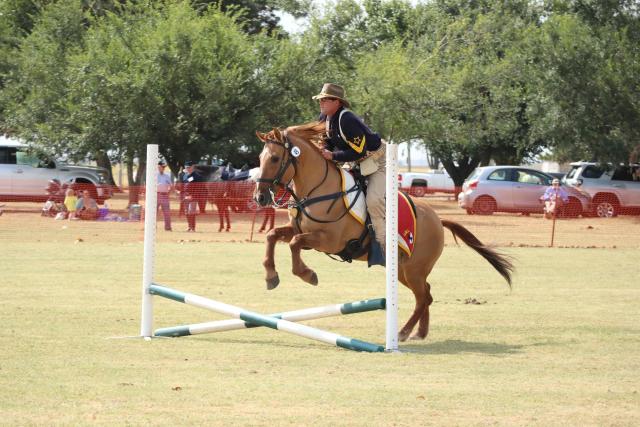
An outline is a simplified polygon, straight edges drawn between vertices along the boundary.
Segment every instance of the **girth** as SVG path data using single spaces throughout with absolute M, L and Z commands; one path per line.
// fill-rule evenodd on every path
M 354 260 L 368 253 L 371 245 L 371 240 L 369 240 L 365 246 L 364 242 L 369 234 L 369 230 L 371 226 L 370 218 L 368 214 L 363 231 L 358 239 L 352 239 L 348 241 L 343 249 L 335 255 L 341 258 L 342 262 L 346 262 L 350 263 Z M 339 261 L 339 260 L 333 257 L 332 254 L 326 254 L 332 259 Z

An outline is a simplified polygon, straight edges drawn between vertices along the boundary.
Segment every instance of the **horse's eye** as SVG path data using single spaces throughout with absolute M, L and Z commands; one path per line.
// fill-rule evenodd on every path
M 280 160 L 281 159 L 277 156 L 274 156 L 272 157 L 271 157 L 270 161 L 275 164 L 276 162 L 277 164 Z

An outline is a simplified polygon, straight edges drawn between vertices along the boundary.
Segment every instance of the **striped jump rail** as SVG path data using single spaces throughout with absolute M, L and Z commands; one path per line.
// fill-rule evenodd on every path
M 371 299 L 347 303 L 330 305 L 272 314 L 268 315 L 270 317 L 296 322 L 321 318 L 351 314 L 385 309 L 385 298 Z M 169 327 L 157 329 L 154 333 L 155 336 L 176 337 L 209 333 L 221 332 L 263 326 L 238 319 L 230 319 L 228 320 L 223 320 Z
M 252 326 L 263 326 L 301 336 L 351 350 L 370 352 L 384 352 L 384 346 L 374 344 L 350 338 L 297 323 L 282 318 L 272 317 L 245 310 L 241 308 L 192 294 L 186 293 L 156 284 L 150 284 L 149 293 L 179 302 L 209 310 L 235 318 L 248 323 Z

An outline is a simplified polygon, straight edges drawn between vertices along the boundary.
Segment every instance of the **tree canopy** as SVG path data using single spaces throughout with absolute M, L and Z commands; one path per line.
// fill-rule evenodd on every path
M 440 159 L 458 185 L 478 164 L 528 162 L 543 151 L 563 160 L 629 161 L 640 152 L 640 9 L 632 0 L 585 1 L 569 0 L 493 2 L 488 0 L 439 0 L 414 4 L 406 0 L 338 0 L 321 10 L 312 9 L 308 0 L 164 1 L 6 0 L 0 7 L 0 129 L 60 155 L 78 159 L 92 158 L 107 166 L 110 158 L 130 161 L 143 156 L 145 144 L 156 143 L 174 171 L 183 161 L 215 158 L 239 164 L 256 162 L 260 146 L 253 131 L 311 121 L 318 116 L 318 106 L 310 99 L 327 80 L 345 86 L 353 109 L 389 141 L 423 144 Z M 307 30 L 292 36 L 280 27 L 279 11 L 309 17 Z

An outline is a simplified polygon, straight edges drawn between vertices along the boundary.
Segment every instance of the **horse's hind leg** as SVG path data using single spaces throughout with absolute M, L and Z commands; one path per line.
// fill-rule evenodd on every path
M 429 328 L 430 312 L 429 314 L 430 306 L 433 302 L 433 298 L 430 292 L 430 284 L 425 281 L 426 302 L 424 311 L 419 323 L 418 332 L 410 338 L 413 339 L 425 339 L 429 332 Z
M 428 310 L 427 297 L 427 291 L 424 284 L 425 282 L 414 275 L 408 275 L 403 271 L 401 269 L 399 276 L 399 280 L 414 293 L 415 301 L 415 305 L 414 310 L 409 319 L 399 332 L 399 341 L 406 341 L 409 337 L 416 324 L 417 324 L 420 319 L 422 326 L 422 320 L 425 314 L 425 310 Z
M 290 242 L 294 235 L 294 229 L 290 224 L 285 226 L 272 229 L 266 236 L 267 248 L 265 258 L 263 262 L 266 272 L 265 281 L 266 279 L 267 289 L 271 290 L 275 288 L 279 285 L 279 277 L 275 267 L 275 261 L 274 257 L 275 251 L 275 245 L 277 241 L 281 240 L 286 242 Z

